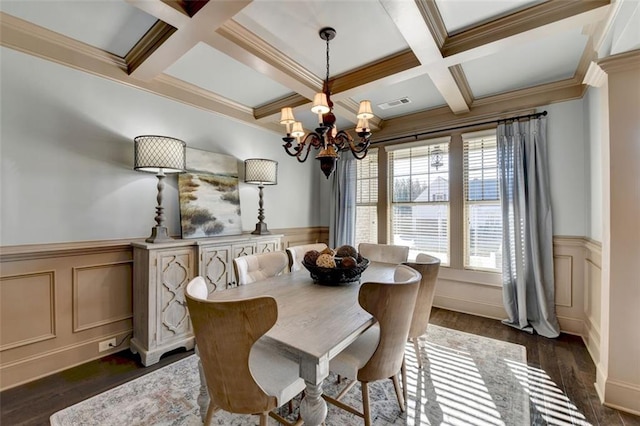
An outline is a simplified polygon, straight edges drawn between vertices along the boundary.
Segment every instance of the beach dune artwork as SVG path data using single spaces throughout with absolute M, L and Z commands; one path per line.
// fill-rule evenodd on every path
M 186 148 L 186 173 L 181 173 L 178 180 L 182 238 L 198 238 L 242 234 L 242 229 L 238 183 L 238 172 L 237 159 L 230 156 L 190 148 Z

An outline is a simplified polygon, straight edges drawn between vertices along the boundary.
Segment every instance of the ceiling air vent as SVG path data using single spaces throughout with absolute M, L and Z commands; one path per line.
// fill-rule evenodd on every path
M 382 110 L 393 108 L 402 105 L 406 104 L 411 103 L 411 101 L 408 97 L 404 97 L 399 99 L 383 103 L 378 105 L 379 108 L 384 109 Z

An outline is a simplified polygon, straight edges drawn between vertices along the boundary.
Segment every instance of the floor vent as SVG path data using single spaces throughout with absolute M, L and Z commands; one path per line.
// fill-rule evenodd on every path
M 396 107 L 402 105 L 406 104 L 411 103 L 411 101 L 408 97 L 404 97 L 399 99 L 383 103 L 378 105 L 378 107 L 384 110 L 384 109 L 388 109 Z

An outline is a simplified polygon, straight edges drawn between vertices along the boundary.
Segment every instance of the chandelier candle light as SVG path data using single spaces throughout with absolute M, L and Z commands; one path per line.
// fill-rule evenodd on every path
M 251 234 L 262 235 L 267 235 L 272 233 L 267 229 L 267 225 L 264 221 L 263 196 L 263 189 L 264 185 L 277 185 L 277 169 L 278 163 L 275 161 L 267 159 L 257 159 L 249 159 L 245 160 L 245 177 L 244 182 L 252 184 L 257 184 L 259 189 L 259 209 L 258 222 L 255 229 Z
M 134 160 L 134 170 L 155 173 L 158 179 L 157 190 L 157 203 L 155 220 L 157 224 L 152 229 L 152 235 L 144 241 L 151 243 L 157 243 L 172 240 L 168 235 L 167 228 L 163 225 L 164 221 L 164 216 L 162 204 L 163 199 L 164 179 L 166 173 L 179 173 L 184 171 L 186 167 L 186 146 L 185 142 L 171 137 L 151 135 L 145 135 L 134 138 L 135 147 Z
M 356 159 L 362 159 L 366 156 L 370 141 L 371 132 L 369 126 L 368 120 L 374 117 L 370 101 L 364 100 L 360 102 L 355 131 L 360 140 L 356 143 L 345 130 L 338 131 L 335 124 L 336 118 L 332 111 L 333 103 L 330 98 L 329 77 L 329 41 L 335 37 L 336 32 L 333 28 L 325 27 L 319 31 L 320 38 L 326 41 L 326 78 L 323 84 L 323 92 L 315 94 L 311 111 L 318 115 L 319 126 L 314 131 L 305 135 L 301 122 L 296 121 L 291 107 L 282 108 L 280 123 L 286 126 L 286 135 L 283 139 L 285 151 L 291 156 L 296 157 L 299 162 L 305 162 L 312 147 L 320 151 L 316 157 L 320 162 L 321 168 L 327 179 L 335 169 L 339 156 L 338 152 L 349 149 Z

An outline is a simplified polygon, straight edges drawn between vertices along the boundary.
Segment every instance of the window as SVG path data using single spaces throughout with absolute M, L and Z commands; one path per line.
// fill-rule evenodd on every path
M 357 161 L 356 182 L 357 187 L 356 191 L 356 223 L 355 240 L 356 248 L 361 242 L 378 243 L 378 219 L 377 215 L 378 193 L 378 149 L 369 149 L 367 156 L 362 160 Z
M 502 272 L 502 221 L 498 177 L 496 128 L 472 133 L 453 132 L 447 136 L 388 146 L 374 154 L 388 168 L 380 173 L 388 181 L 380 181 L 381 176 L 366 163 L 359 164 L 358 173 L 358 242 L 366 241 L 359 236 L 365 236 L 368 241 L 410 246 L 409 259 L 413 261 L 418 253 L 426 253 L 441 259 L 441 265 L 453 270 L 466 271 L 464 276 L 455 273 L 457 277 L 467 276 L 474 280 L 497 285 L 500 281 L 498 276 L 486 272 Z M 371 191 L 382 189 L 380 197 Z M 374 176 L 378 176 L 377 187 Z
M 492 131 L 473 134 L 463 134 L 463 165 L 464 175 L 463 179 L 464 191 L 464 267 L 468 269 L 474 269 L 499 272 L 501 270 L 502 218 L 499 196 L 496 133 Z
M 404 145 L 389 148 L 388 156 L 391 206 L 390 213 L 391 244 L 410 246 L 409 258 L 415 258 L 417 253 L 424 252 L 440 258 L 442 265 L 449 265 L 449 138 Z

